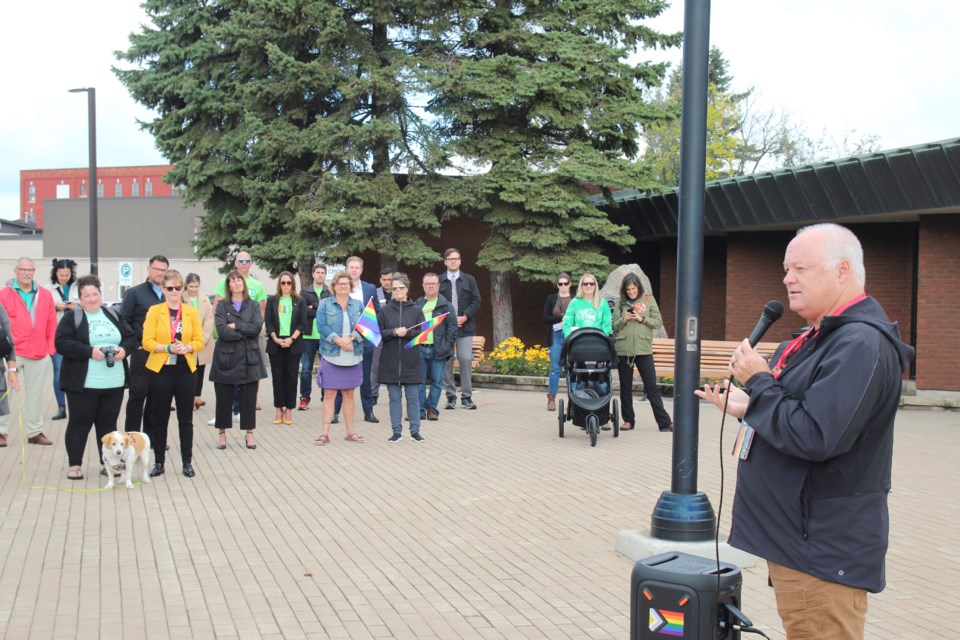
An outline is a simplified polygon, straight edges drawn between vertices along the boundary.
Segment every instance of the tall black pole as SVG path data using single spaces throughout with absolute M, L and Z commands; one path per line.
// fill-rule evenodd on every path
M 671 490 L 663 492 L 653 512 L 651 532 L 653 537 L 673 541 L 704 541 L 713 537 L 717 518 L 707 496 L 697 489 L 699 424 L 699 402 L 694 393 L 700 378 L 700 330 L 703 259 L 703 214 L 704 202 L 710 6 L 709 0 L 685 0 L 684 23 L 680 173 L 676 309 L 674 424 Z
M 95 88 L 89 88 L 73 89 L 69 92 L 86 92 L 88 96 L 88 137 L 89 171 L 87 195 L 89 204 L 89 235 L 90 257 L 91 264 L 90 273 L 94 275 L 98 275 L 98 195 L 97 172 L 96 143 L 96 107 Z

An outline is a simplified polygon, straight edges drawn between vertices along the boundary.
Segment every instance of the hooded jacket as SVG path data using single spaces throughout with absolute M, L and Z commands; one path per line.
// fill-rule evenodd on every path
M 418 325 L 401 337 L 395 336 L 395 330 L 400 327 L 410 328 L 425 321 L 421 308 L 415 302 L 407 300 L 402 302 L 391 300 L 378 313 L 378 320 L 381 329 L 382 345 L 378 375 L 378 382 L 386 384 L 424 384 L 424 376 L 421 357 L 418 346 L 409 349 L 405 348 L 406 344 L 421 333 Z
M 888 544 L 889 519 L 887 497 L 891 484 L 893 428 L 901 391 L 901 378 L 913 357 L 914 349 L 900 340 L 897 324 L 890 321 L 876 299 L 868 297 L 838 315 L 823 318 L 819 331 L 788 359 L 778 379 L 769 373 L 756 374 L 746 382 L 750 398 L 744 419 L 756 432 L 747 459 L 740 461 L 729 544 L 764 558 L 824 580 L 879 593 L 885 586 L 885 555 Z M 771 360 L 776 364 L 787 343 L 782 344 Z

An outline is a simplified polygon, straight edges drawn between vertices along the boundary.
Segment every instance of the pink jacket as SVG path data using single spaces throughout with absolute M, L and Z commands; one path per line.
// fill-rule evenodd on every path
M 6 286 L 0 289 L 0 301 L 9 315 L 16 355 L 32 359 L 40 359 L 55 354 L 54 339 L 57 323 L 55 304 L 50 291 L 33 283 L 36 289 L 34 304 L 35 308 L 35 324 L 31 319 L 30 313 L 19 294 L 12 286 Z

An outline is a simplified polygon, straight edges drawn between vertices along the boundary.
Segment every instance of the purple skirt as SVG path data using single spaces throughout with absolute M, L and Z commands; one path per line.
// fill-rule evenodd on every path
M 360 386 L 362 382 L 362 363 L 348 366 L 340 366 L 330 363 L 325 359 L 321 359 L 318 385 L 323 389 L 337 390 L 354 389 Z

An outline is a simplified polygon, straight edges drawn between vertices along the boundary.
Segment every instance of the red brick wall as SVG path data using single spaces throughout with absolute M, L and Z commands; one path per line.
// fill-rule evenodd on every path
M 960 216 L 956 215 L 922 216 L 919 226 L 919 272 L 917 297 L 916 366 L 916 383 L 918 389 L 928 389 L 960 391 L 960 377 L 954 364 L 960 347 L 960 297 L 956 294 L 960 286 Z
M 701 339 L 714 340 L 724 339 L 724 330 L 723 321 L 727 284 L 725 276 L 725 267 L 727 259 L 726 238 L 709 237 L 704 239 L 703 275 L 701 301 Z M 676 238 L 664 239 L 661 249 L 660 294 L 658 301 L 667 334 L 673 338 L 676 334 L 677 249 Z M 652 280 L 656 274 L 650 274 Z

